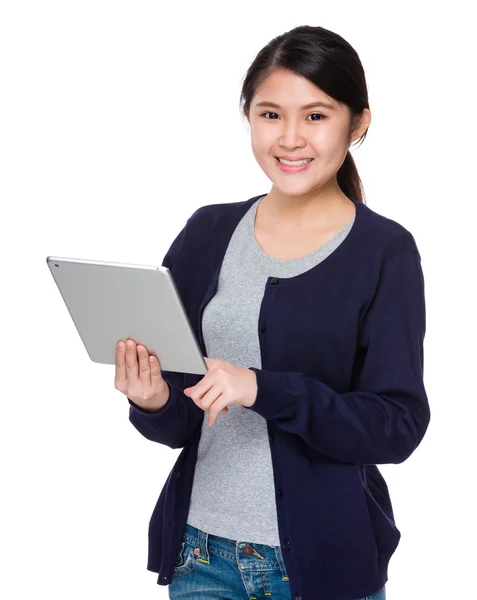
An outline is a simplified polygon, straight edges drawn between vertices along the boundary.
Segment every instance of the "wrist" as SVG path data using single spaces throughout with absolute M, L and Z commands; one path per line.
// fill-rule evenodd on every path
M 137 405 L 143 410 L 150 413 L 154 413 L 160 411 L 167 403 L 169 399 L 170 395 L 170 390 L 168 384 L 165 382 L 164 388 L 146 404 L 142 405 Z

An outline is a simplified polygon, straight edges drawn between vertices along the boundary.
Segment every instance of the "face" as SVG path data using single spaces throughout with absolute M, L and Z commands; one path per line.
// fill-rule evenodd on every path
M 348 107 L 335 101 L 308 80 L 288 70 L 279 69 L 269 76 L 257 89 L 250 107 L 249 118 L 253 154 L 261 168 L 273 183 L 272 195 L 313 196 L 318 191 L 329 193 L 341 193 L 335 177 L 345 158 L 351 142 L 359 138 L 369 125 L 369 120 L 363 119 L 364 123 L 353 133 L 351 129 L 351 113 Z M 283 171 L 278 164 L 277 157 L 304 157 L 313 159 L 308 167 L 302 171 L 289 172 Z M 321 102 L 331 106 L 318 106 L 303 109 L 304 105 Z

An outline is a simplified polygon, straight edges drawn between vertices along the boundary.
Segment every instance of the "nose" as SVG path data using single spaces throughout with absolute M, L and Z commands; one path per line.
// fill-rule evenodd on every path
M 279 140 L 279 146 L 285 148 L 293 149 L 298 147 L 298 148 L 306 146 L 306 142 L 303 135 L 301 130 L 301 126 L 295 121 L 291 120 L 287 122 L 283 122 L 281 133 Z

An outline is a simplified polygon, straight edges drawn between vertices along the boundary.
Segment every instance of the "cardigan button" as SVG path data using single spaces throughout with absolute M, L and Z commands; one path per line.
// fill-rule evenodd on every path
M 281 488 L 278 489 L 278 494 L 279 496 L 283 496 L 283 489 Z
M 275 435 L 272 433 L 270 433 L 269 436 L 270 441 L 273 442 L 275 441 Z
M 291 548 L 291 544 L 288 540 L 284 542 L 283 547 L 288 550 Z
M 261 331 L 264 332 L 267 330 L 267 326 L 266 324 L 262 324 L 261 327 Z
M 296 594 L 294 598 L 294 600 L 302 600 L 302 595 L 300 594 Z
M 271 280 L 271 284 L 276 284 L 280 281 L 279 280 L 278 278 L 274 278 Z

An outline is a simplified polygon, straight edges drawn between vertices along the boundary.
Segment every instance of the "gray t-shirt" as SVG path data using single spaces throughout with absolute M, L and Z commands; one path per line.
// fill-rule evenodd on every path
M 276 507 L 276 493 L 266 421 L 262 416 L 237 404 L 230 404 L 227 413 L 220 413 L 213 427 L 208 427 L 208 413 L 204 414 L 187 523 L 211 534 L 231 539 L 273 546 L 280 546 Z M 297 276 L 321 262 L 339 246 L 348 234 L 353 224 L 355 217 L 329 241 L 312 253 L 295 260 L 278 260 L 265 253 L 259 245 L 254 234 L 254 221 L 260 197 L 239 222 L 228 245 L 219 276 L 217 293 L 204 309 L 202 325 L 207 356 L 221 359 L 245 367 L 262 368 L 258 332 L 259 313 L 267 278 L 271 276 L 287 278 Z

